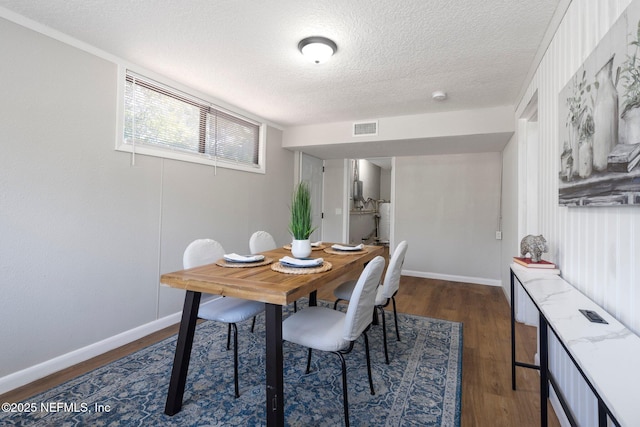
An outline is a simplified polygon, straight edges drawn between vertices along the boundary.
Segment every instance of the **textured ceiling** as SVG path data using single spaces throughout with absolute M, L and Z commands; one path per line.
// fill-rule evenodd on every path
M 325 0 L 321 1 L 199 0 L 0 0 L 0 6 L 100 49 L 180 82 L 285 127 L 289 126 L 509 105 L 515 104 L 555 10 L 561 0 Z M 338 52 L 329 62 L 318 65 L 306 61 L 297 50 L 298 40 L 313 35 L 327 36 L 338 44 Z M 446 90 L 449 99 L 439 103 L 430 100 L 433 90 Z

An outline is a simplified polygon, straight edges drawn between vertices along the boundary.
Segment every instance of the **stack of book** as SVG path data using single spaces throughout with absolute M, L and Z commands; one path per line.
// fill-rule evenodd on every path
M 608 156 L 608 172 L 630 172 L 640 161 L 640 143 L 633 144 L 617 144 Z
M 529 268 L 546 269 L 555 269 L 556 265 L 548 261 L 542 260 L 535 262 L 532 261 L 531 258 L 521 257 L 513 257 L 514 262 L 521 265 Z

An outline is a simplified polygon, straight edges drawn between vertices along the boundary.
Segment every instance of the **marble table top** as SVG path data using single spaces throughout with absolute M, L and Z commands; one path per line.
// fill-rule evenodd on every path
M 556 274 L 528 269 L 513 263 L 511 268 L 525 290 L 557 336 L 616 419 L 623 426 L 640 426 L 640 401 L 637 390 L 640 385 L 640 337 L 628 329 L 593 301 Z M 578 309 L 594 310 L 609 324 L 591 323 Z

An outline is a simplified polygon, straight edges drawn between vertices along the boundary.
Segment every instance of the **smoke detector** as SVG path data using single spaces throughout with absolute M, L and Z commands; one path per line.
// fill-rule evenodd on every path
M 447 98 L 447 94 L 443 91 L 434 91 L 432 94 L 432 98 L 437 101 L 442 101 L 446 99 Z

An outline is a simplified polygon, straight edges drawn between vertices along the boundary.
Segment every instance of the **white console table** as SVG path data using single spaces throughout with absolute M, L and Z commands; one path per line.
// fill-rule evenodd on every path
M 514 263 L 511 267 L 511 300 L 512 388 L 516 390 L 515 366 L 540 369 L 541 425 L 547 426 L 547 400 L 549 396 L 549 382 L 553 386 L 571 424 L 577 425 L 572 415 L 548 365 L 548 330 L 552 331 L 598 400 L 598 412 L 599 426 L 607 427 L 607 417 L 618 426 L 640 426 L 640 400 L 636 390 L 640 382 L 640 337 L 629 330 L 593 301 L 556 274 L 524 267 Z M 515 343 L 514 292 L 515 282 L 519 283 L 531 299 L 539 312 L 540 366 L 518 362 L 515 358 Z M 590 322 L 578 309 L 595 310 L 608 324 Z

